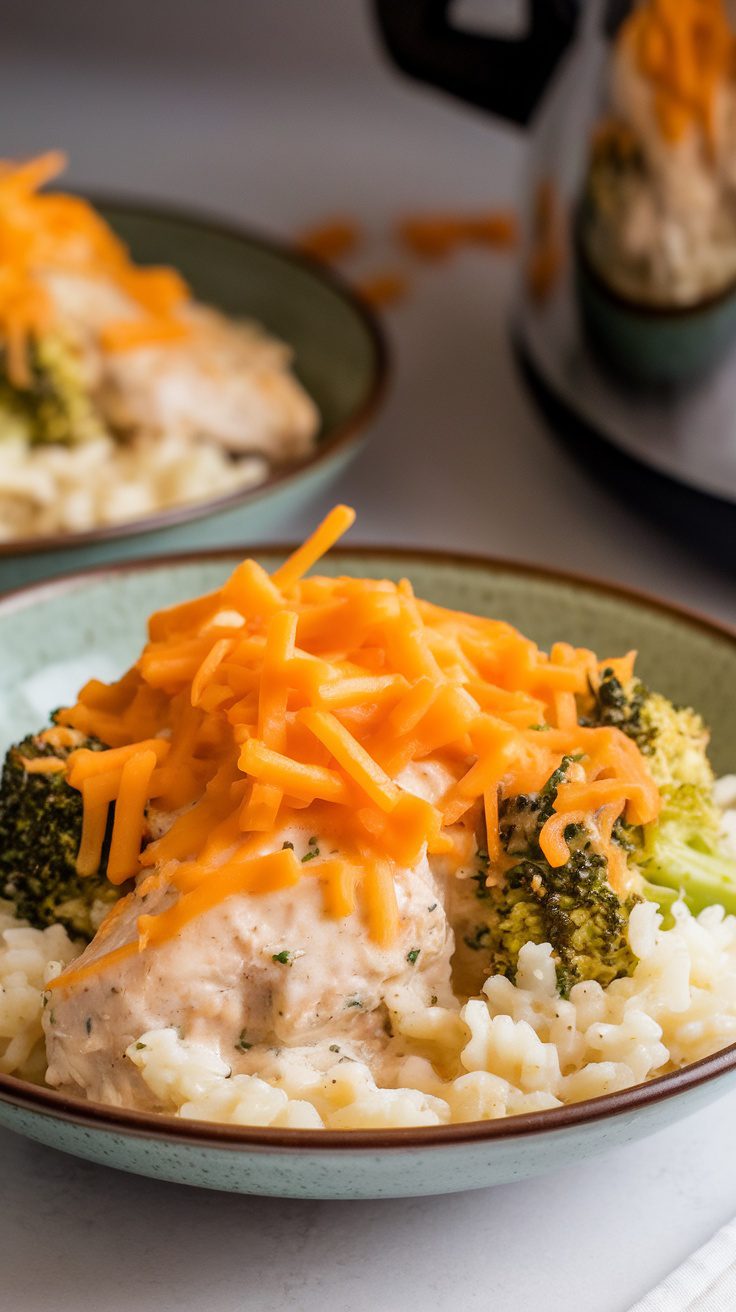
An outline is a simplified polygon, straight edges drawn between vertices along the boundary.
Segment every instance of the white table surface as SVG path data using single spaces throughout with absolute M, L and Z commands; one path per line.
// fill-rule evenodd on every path
M 736 1096 L 650 1140 L 549 1178 L 464 1196 L 376 1203 L 298 1203 L 215 1195 L 117 1174 L 0 1133 L 0 1305 L 26 1312 L 100 1312 L 154 1307 L 157 1312 L 228 1312 L 232 1309 L 401 1312 L 416 1302 L 428 1309 L 492 1309 L 496 1312 L 621 1312 L 736 1211 Z M 0 67 L 4 154 L 23 154 L 62 144 L 71 152 L 73 182 L 193 204 L 285 234 L 325 214 L 347 210 L 365 220 L 371 241 L 354 270 L 367 273 L 395 259 L 383 236 L 392 217 L 408 209 L 513 202 L 523 163 L 523 137 L 395 77 L 377 61 L 364 11 L 355 0 L 271 0 L 270 5 L 132 0 L 114 11 L 77 0 L 58 7 L 58 29 L 40 22 L 39 7 L 6 0 Z M 733 582 L 607 495 L 552 443 L 514 373 L 505 329 L 514 273 L 508 257 L 468 252 L 441 269 L 417 268 L 411 299 L 386 317 L 397 363 L 393 390 L 370 443 L 333 493 L 359 508 L 357 539 L 445 546 L 540 561 L 615 578 L 736 622 Z M 325 507 L 314 504 L 296 524 L 274 526 L 273 538 L 300 534 Z

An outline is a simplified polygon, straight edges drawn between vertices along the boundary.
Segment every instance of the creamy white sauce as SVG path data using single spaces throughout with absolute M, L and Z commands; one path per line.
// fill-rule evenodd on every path
M 325 914 L 320 881 L 315 875 L 320 859 L 338 849 L 329 836 L 290 826 L 273 835 L 268 850 L 278 850 L 289 841 L 300 859 L 319 849 L 319 855 L 305 862 L 305 873 L 296 886 L 272 894 L 231 896 L 183 927 L 175 937 L 101 970 L 66 990 L 58 989 L 44 1018 L 49 1062 L 47 1082 L 68 1092 L 84 1092 L 90 1099 L 142 1107 L 151 1106 L 151 1094 L 125 1055 L 126 1048 L 145 1031 L 173 1025 L 184 1037 L 211 1047 L 235 1068 L 249 1067 L 268 1049 L 347 1041 L 358 1045 L 376 1061 L 387 1044 L 387 998 L 408 989 L 419 1005 L 451 1001 L 450 962 L 455 942 L 445 914 L 443 892 L 425 856 L 412 870 L 399 869 L 394 877 L 400 918 L 397 936 L 388 947 L 380 947 L 369 935 L 360 911 L 339 920 Z M 77 964 L 85 965 L 136 939 L 139 914 L 157 914 L 172 905 L 176 896 L 167 888 L 134 900 L 117 919 L 108 935 L 91 943 Z

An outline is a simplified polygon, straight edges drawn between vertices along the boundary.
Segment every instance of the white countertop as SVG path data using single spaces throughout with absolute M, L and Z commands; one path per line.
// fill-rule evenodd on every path
M 549 1178 L 458 1197 L 373 1203 L 296 1203 L 210 1194 L 120 1175 L 0 1133 L 2 1304 L 22 1312 L 114 1312 L 155 1307 L 156 1312 L 400 1312 L 415 1303 L 440 1312 L 493 1308 L 494 1312 L 620 1312 L 736 1211 L 736 1095 L 651 1140 Z M 41 38 L 14 0 L 4 10 L 0 86 L 5 107 L 2 153 L 23 154 L 62 144 L 71 151 L 74 183 L 180 201 L 283 233 L 338 210 L 360 215 L 372 235 L 360 271 L 368 272 L 394 259 L 381 234 L 395 215 L 412 208 L 458 207 L 512 202 L 523 162 L 523 138 L 398 79 L 380 65 L 357 0 L 271 0 L 269 6 L 134 1 L 99 18 L 100 8 L 72 0 L 63 7 L 65 40 L 49 28 Z M 550 439 L 513 371 L 505 326 L 514 271 L 508 258 L 487 253 L 461 254 L 450 266 L 417 269 L 411 299 L 386 316 L 396 359 L 393 390 L 370 443 L 330 496 L 352 501 L 360 511 L 356 539 L 452 547 L 544 562 L 620 580 L 736 622 L 736 597 L 731 580 L 622 506 L 576 467 Z M 273 538 L 299 536 L 325 507 L 313 504 L 295 524 L 274 526 Z M 170 24 L 178 13 L 193 32 L 179 31 L 166 50 L 166 8 Z M 94 37 L 76 43 L 97 8 Z

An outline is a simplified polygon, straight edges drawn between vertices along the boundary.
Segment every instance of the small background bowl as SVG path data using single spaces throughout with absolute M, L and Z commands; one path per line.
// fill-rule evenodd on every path
M 0 590 L 113 559 L 129 559 L 157 551 L 216 545 L 260 535 L 277 519 L 285 523 L 301 502 L 325 489 L 355 454 L 383 395 L 387 377 L 387 347 L 376 317 L 346 285 L 321 265 L 284 245 L 217 221 L 166 208 L 96 198 L 96 206 L 141 263 L 171 264 L 183 273 L 196 297 L 236 317 L 252 318 L 294 349 L 296 374 L 317 405 L 323 420 L 315 449 L 307 457 L 274 470 L 264 483 L 252 488 L 164 510 L 146 517 L 76 534 L 62 534 L 0 544 Z
M 589 340 L 602 362 L 627 381 L 644 386 L 684 387 L 704 376 L 722 360 L 736 339 L 736 289 L 733 285 L 691 306 L 652 306 L 625 296 L 609 287 L 588 259 L 578 230 L 574 251 L 576 293 L 582 318 Z
M 638 1087 L 576 1105 L 490 1122 L 378 1132 L 291 1131 L 214 1125 L 96 1106 L 0 1074 L 0 1124 L 41 1142 L 108 1165 L 154 1177 L 235 1192 L 295 1197 L 364 1198 L 411 1196 L 467 1190 L 544 1173 L 663 1128 L 736 1086 L 735 1044 L 702 1061 Z M 664 604 L 616 588 L 520 565 L 428 551 L 336 550 L 321 567 L 322 572 L 411 579 L 419 595 L 444 605 L 509 620 L 546 647 L 559 638 L 611 655 L 638 648 L 640 674 L 672 699 L 697 705 L 713 728 L 713 762 L 720 773 L 736 766 L 736 633 Z M 148 612 L 217 587 L 243 554 L 229 551 L 129 565 L 93 572 L 22 590 L 0 601 L 0 740 L 3 746 L 44 722 L 50 709 L 72 698 L 79 684 L 92 675 L 107 679 L 117 676 L 140 652 Z M 270 570 L 283 558 L 285 548 L 249 549 Z

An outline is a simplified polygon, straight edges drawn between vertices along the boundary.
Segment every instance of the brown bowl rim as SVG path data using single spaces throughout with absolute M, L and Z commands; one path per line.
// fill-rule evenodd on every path
M 288 242 L 217 215 L 179 205 L 117 196 L 113 193 L 92 191 L 83 193 L 98 208 L 115 210 L 121 213 L 186 224 L 206 234 L 213 233 L 269 252 L 309 273 L 343 300 L 361 322 L 371 344 L 374 359 L 372 374 L 363 399 L 348 418 L 333 427 L 306 457 L 279 466 L 261 483 L 204 500 L 184 503 L 142 517 L 82 531 L 12 539 L 0 543 L 0 558 L 33 555 L 62 550 L 71 552 L 104 542 L 115 541 L 162 531 L 226 512 L 284 489 L 303 475 L 328 464 L 340 453 L 357 444 L 385 398 L 392 371 L 388 339 L 378 317 L 347 281 L 331 268 Z
M 627 1089 L 561 1107 L 488 1121 L 382 1130 L 312 1130 L 230 1126 L 87 1102 L 0 1072 L 0 1102 L 69 1123 L 136 1138 L 161 1140 L 217 1150 L 289 1153 L 297 1149 L 321 1153 L 403 1151 L 486 1143 L 498 1139 L 515 1139 L 587 1126 L 612 1117 L 642 1112 L 657 1103 L 669 1100 L 736 1070 L 736 1042 L 689 1065 Z M 589 575 L 501 557 L 416 546 L 392 547 L 345 545 L 344 554 L 366 559 L 389 558 L 408 564 L 419 561 L 491 572 L 497 571 L 601 593 L 668 616 L 736 646 L 736 627 L 648 592 Z M 106 577 L 175 566 L 231 559 L 245 553 L 255 556 L 282 556 L 294 549 L 293 544 L 265 543 L 150 556 L 133 561 L 99 565 L 14 588 L 0 594 L 0 617 L 33 602 Z

